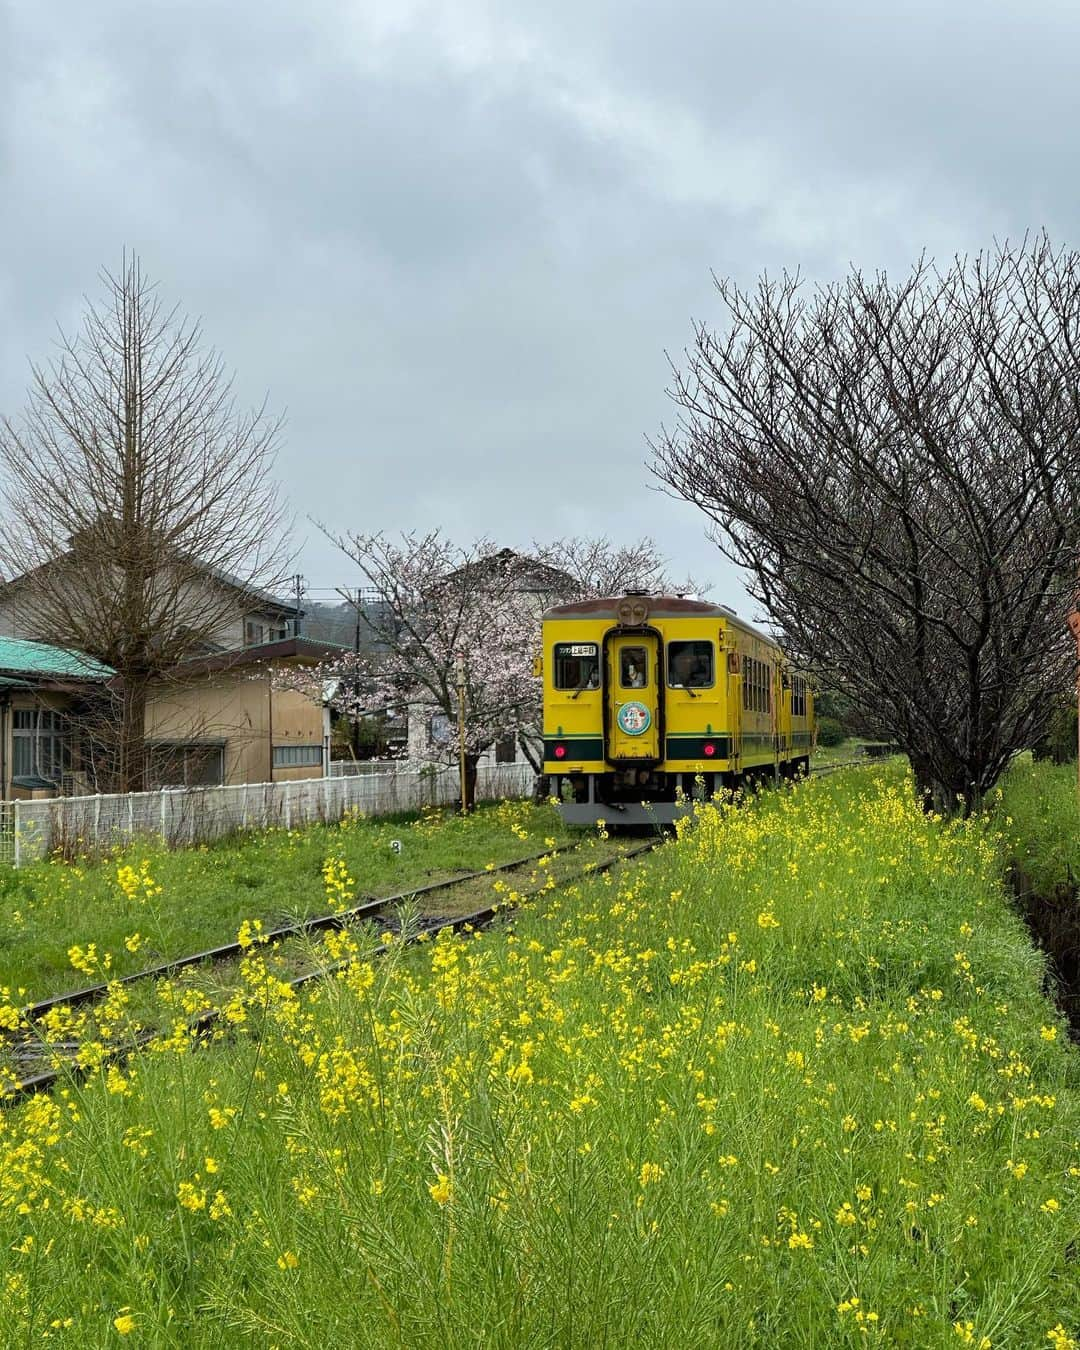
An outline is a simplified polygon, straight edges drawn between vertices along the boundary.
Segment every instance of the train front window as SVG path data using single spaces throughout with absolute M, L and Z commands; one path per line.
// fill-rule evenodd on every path
M 671 688 L 698 688 L 713 687 L 715 680 L 713 643 L 706 640 L 674 641 L 668 644 L 668 683 Z
M 647 655 L 645 647 L 634 646 L 622 648 L 620 655 L 620 683 L 623 689 L 645 688 L 648 680 Z
M 596 643 L 555 643 L 553 653 L 554 687 L 559 690 L 572 690 L 579 691 L 599 688 L 599 649 Z

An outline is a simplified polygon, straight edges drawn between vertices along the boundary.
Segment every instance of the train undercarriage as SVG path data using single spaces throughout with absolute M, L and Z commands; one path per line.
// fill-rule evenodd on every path
M 709 800 L 717 793 L 755 785 L 765 785 L 806 775 L 809 771 L 808 756 L 753 766 L 741 770 L 725 769 L 700 773 L 688 772 L 669 772 L 635 767 L 614 769 L 600 774 L 571 773 L 550 775 L 544 795 L 555 798 L 562 817 L 567 824 L 594 825 L 602 820 L 609 826 L 665 825 L 691 813 L 696 803 Z

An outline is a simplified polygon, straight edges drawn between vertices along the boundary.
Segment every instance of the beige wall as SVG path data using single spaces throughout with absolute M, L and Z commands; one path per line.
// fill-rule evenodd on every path
M 170 683 L 151 695 L 146 712 L 146 734 L 147 742 L 224 741 L 224 782 L 229 785 L 321 777 L 323 765 L 272 768 L 271 746 L 324 745 L 324 713 L 321 706 L 300 692 L 274 688 L 266 671 L 254 676 L 244 671 L 235 673 L 216 673 L 181 685 Z

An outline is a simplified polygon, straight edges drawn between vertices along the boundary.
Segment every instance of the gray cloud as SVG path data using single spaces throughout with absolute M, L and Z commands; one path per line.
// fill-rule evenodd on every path
M 693 317 L 715 315 L 708 269 L 750 279 L 762 268 L 801 267 L 809 278 L 831 279 L 850 264 L 903 270 L 924 247 L 941 257 L 1043 224 L 1069 242 L 1077 210 L 1072 133 L 1079 98 L 1072 72 L 1080 18 L 1065 5 L 864 6 L 551 4 L 535 7 L 458 3 L 192 4 L 168 9 L 113 0 L 62 9 L 15 0 L 0 15 L 0 409 L 22 405 L 27 356 L 46 357 L 55 322 L 73 326 L 99 269 L 135 246 L 167 296 L 203 318 L 207 334 L 235 368 L 242 397 L 289 409 L 280 472 L 296 510 L 342 530 L 444 526 L 463 537 L 486 531 L 514 543 L 562 532 L 653 533 L 678 566 L 715 579 L 718 597 L 739 596 L 738 579 L 704 539 L 703 519 L 649 489 L 644 439 L 667 416 L 665 351 L 680 352 Z M 302 567 L 315 586 L 354 580 L 347 563 L 310 529 Z

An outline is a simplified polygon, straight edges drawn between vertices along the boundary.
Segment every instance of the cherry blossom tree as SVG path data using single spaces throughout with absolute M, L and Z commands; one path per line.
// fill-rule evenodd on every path
M 668 586 L 663 560 L 650 540 L 620 547 L 607 540 L 566 539 L 535 547 L 531 557 L 500 547 L 487 537 L 460 547 L 437 530 L 427 534 L 330 536 L 357 566 L 380 600 L 359 609 L 359 618 L 368 630 L 370 652 L 345 654 L 307 677 L 326 683 L 334 709 L 351 719 L 406 708 L 441 727 L 431 757 L 455 763 L 459 752 L 457 663 L 460 656 L 464 667 L 464 717 L 467 802 L 471 804 L 479 758 L 499 741 L 513 740 L 538 772 L 541 760 L 541 680 L 532 672 L 540 649 L 540 617 L 548 605 L 605 593 L 622 595 L 627 589 L 658 590 Z

